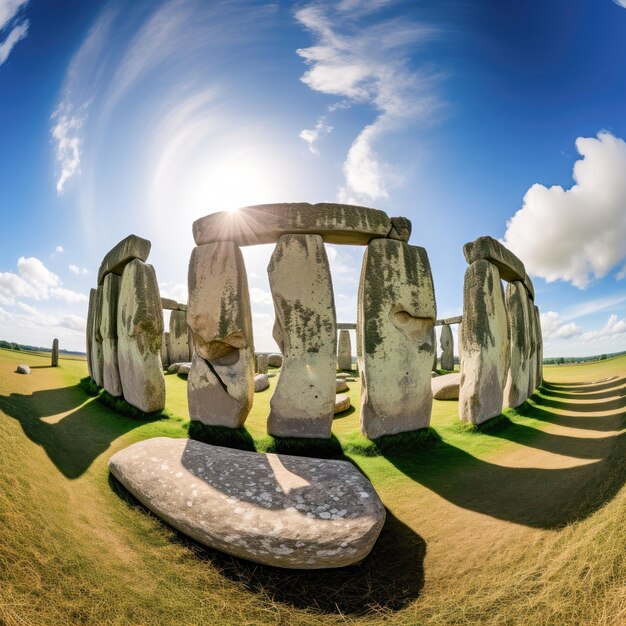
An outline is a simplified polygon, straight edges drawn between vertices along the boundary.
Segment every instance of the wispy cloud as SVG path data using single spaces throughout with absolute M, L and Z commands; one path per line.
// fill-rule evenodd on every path
M 388 197 L 388 184 L 394 169 L 380 160 L 375 148 L 383 136 L 432 111 L 437 102 L 433 86 L 434 77 L 421 70 L 412 69 L 408 58 L 418 45 L 433 37 L 435 29 L 409 20 L 396 18 L 373 21 L 371 14 L 390 2 L 381 0 L 345 0 L 336 6 L 318 3 L 308 5 L 296 11 L 295 16 L 298 22 L 316 38 L 315 45 L 296 50 L 310 67 L 300 79 L 313 90 L 343 98 L 343 103 L 371 105 L 377 113 L 374 121 L 363 129 L 355 139 L 344 162 L 345 185 L 338 193 L 342 201 L 371 202 Z M 367 14 L 368 20 L 361 19 Z
M 561 317 L 556 311 L 549 311 L 541 314 L 541 327 L 544 340 L 563 339 L 567 339 L 582 334 L 583 330 L 578 325 L 573 322 L 568 322 Z
M 52 136 L 56 143 L 56 158 L 60 166 L 60 170 L 56 185 L 57 194 L 62 195 L 66 182 L 78 171 L 80 166 L 82 141 L 81 130 L 86 118 L 85 110 L 75 112 L 71 104 L 63 103 L 54 111 L 51 117 L 54 123 L 51 130 Z
M 323 133 L 332 133 L 333 127 L 327 124 L 324 115 L 317 120 L 315 126 L 311 129 L 305 129 L 300 132 L 299 137 L 307 143 L 309 151 L 313 154 L 319 155 L 319 151 L 315 144 Z
M 583 158 L 575 163 L 573 171 L 574 185 L 568 190 L 560 186 L 546 187 L 536 183 L 525 194 L 523 206 L 508 223 L 504 243 L 523 260 L 529 272 L 550 282 L 558 280 L 568 281 L 580 288 L 585 288 L 594 277 L 599 279 L 621 264 L 626 257 L 626 176 L 626 142 L 607 132 L 600 132 L 596 138 L 579 137 L 576 141 L 577 150 Z
M 69 271 L 74 274 L 79 275 L 85 275 L 89 273 L 89 269 L 88 271 L 87 268 L 82 267 L 82 268 L 74 264 L 70 264 L 69 267 Z
M 622 305 L 626 305 L 626 294 L 616 295 L 593 299 L 570 307 L 565 310 L 562 316 L 564 320 L 572 320 L 595 314 L 612 310 L 613 311 L 623 307 Z
M 27 36 L 30 23 L 27 19 L 21 19 L 18 15 L 27 4 L 29 0 L 0 0 L 0 66 L 4 64 L 16 44 Z M 5 38 L 3 34 L 8 31 Z
M 615 4 L 623 8 L 626 8 L 626 0 L 614 0 Z

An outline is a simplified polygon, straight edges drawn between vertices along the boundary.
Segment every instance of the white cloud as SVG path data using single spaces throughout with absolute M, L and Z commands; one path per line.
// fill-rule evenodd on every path
M 321 116 L 317 121 L 313 129 L 305 129 L 300 132 L 299 137 L 305 141 L 308 145 L 308 149 L 312 154 L 319 155 L 319 151 L 315 144 L 322 133 L 332 133 L 333 127 L 325 123 L 325 116 Z
M 69 267 L 69 271 L 77 275 L 84 275 L 89 273 L 89 272 L 86 268 L 82 267 L 82 268 L 74 264 L 70 264 Z
M 626 294 L 611 296 L 593 299 L 570 307 L 564 312 L 562 316 L 564 320 L 570 320 L 610 310 L 620 309 L 626 307 Z
M 612 314 L 604 327 L 597 331 L 591 331 L 583 334 L 583 338 L 587 341 L 595 341 L 607 338 L 614 339 L 621 335 L 626 334 L 626 319 L 618 319 L 618 315 Z
M 188 299 L 188 289 L 187 285 L 183 283 L 165 282 L 158 283 L 161 297 L 169 298 L 181 303 L 187 303 Z
M 54 122 L 51 132 L 52 136 L 56 143 L 56 158 L 60 166 L 60 170 L 56 185 L 57 194 L 62 195 L 66 182 L 79 170 L 81 157 L 82 137 L 80 132 L 86 119 L 85 107 L 75 113 L 71 104 L 61 103 L 50 117 Z
M 556 339 L 566 339 L 579 335 L 583 332 L 581 328 L 573 322 L 566 322 L 557 312 L 549 311 L 541 314 L 541 324 L 542 334 L 545 341 Z
M 87 296 L 62 287 L 60 278 L 52 272 L 38 259 L 34 257 L 20 257 L 17 263 L 18 273 L 6 272 L 0 272 L 0 304 L 7 306 L 14 305 L 17 297 L 22 297 L 37 300 L 47 300 L 51 298 L 71 302 L 82 302 L 87 300 Z
M 626 8 L 626 0 L 614 0 L 615 4 L 623 8 Z
M 14 19 L 18 13 L 25 7 L 29 0 L 0 0 L 0 32 L 10 29 L 4 40 L 0 40 L 0 66 L 5 62 L 16 44 L 27 36 L 30 21 L 26 20 Z
M 56 246 L 55 251 L 57 253 L 63 253 L 64 250 L 62 246 L 61 245 L 57 245 L 59 246 Z
M 557 280 L 568 281 L 580 288 L 585 288 L 593 276 L 600 279 L 626 259 L 626 159 L 626 142 L 607 132 L 600 132 L 596 138 L 579 137 L 576 141 L 577 150 L 583 158 L 576 162 L 573 170 L 574 186 L 566 190 L 559 186 L 547 187 L 536 183 L 525 194 L 523 206 L 507 224 L 504 243 L 523 260 L 529 272 L 551 282 Z
M 435 104 L 432 85 L 433 77 L 411 69 L 407 57 L 416 45 L 432 37 L 434 30 L 408 20 L 391 19 L 365 22 L 358 19 L 388 3 L 380 0 L 345 0 L 334 9 L 328 4 L 310 4 L 295 12 L 295 17 L 316 39 L 315 45 L 296 50 L 310 67 L 300 79 L 314 91 L 342 97 L 344 101 L 328 108 L 343 108 L 346 102 L 368 104 L 376 110 L 376 119 L 362 130 L 353 142 L 343 166 L 346 181 L 338 197 L 347 202 L 371 202 L 388 197 L 387 185 L 393 173 L 392 168 L 381 162 L 374 147 L 382 136 L 431 111 Z
M 86 330 L 86 320 L 79 316 L 72 314 L 68 314 L 63 317 L 59 322 L 59 326 L 67 328 L 71 330 L 82 331 Z
M 252 303 L 257 304 L 268 305 L 272 305 L 273 303 L 272 297 L 270 293 L 260 288 L 256 287 L 252 287 L 249 289 L 250 297 Z

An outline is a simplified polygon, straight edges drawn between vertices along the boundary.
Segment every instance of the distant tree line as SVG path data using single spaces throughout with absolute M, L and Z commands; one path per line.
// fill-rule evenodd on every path
M 542 362 L 546 365 L 557 365 L 579 363 L 591 362 L 604 360 L 626 354 L 626 350 L 621 352 L 589 356 L 585 357 L 562 357 L 544 358 Z
M 16 343 L 3 340 L 0 340 L 0 348 L 18 351 L 43 352 L 51 352 L 51 347 L 44 347 L 21 344 Z M 60 349 L 58 352 L 68 354 L 85 354 L 84 352 L 65 350 L 67 349 Z

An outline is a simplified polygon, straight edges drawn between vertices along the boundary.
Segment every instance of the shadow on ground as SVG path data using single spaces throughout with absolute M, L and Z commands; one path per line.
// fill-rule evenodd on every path
M 145 423 L 131 420 L 108 410 L 93 399 L 88 399 L 83 390 L 78 386 L 36 391 L 29 395 L 13 393 L 7 396 L 0 395 L 0 410 L 19 422 L 26 436 L 35 443 L 43 447 L 47 455 L 64 476 L 71 479 L 77 478 L 83 474 L 97 457 L 110 447 L 112 441 Z M 46 419 L 65 413 L 58 421 L 46 421 Z

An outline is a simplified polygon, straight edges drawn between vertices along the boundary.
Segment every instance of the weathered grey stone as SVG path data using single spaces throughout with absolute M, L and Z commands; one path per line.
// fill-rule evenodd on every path
M 58 338 L 54 338 L 53 341 L 51 355 L 51 367 L 58 367 L 59 357 L 59 342 Z
M 528 297 L 532 300 L 534 301 L 535 295 L 534 286 L 531 279 L 526 272 L 523 283 L 526 289 Z
M 319 235 L 284 235 L 279 239 L 268 266 L 268 274 L 276 314 L 273 335 L 284 356 L 282 370 L 270 403 L 271 409 L 268 421 L 268 433 L 277 436 L 328 438 L 331 433 L 336 382 L 336 320 L 331 276 L 324 243 Z
M 345 379 L 339 378 L 337 379 L 336 380 L 336 393 L 339 393 L 344 392 L 349 390 L 349 388 Z
M 516 408 L 525 402 L 528 396 L 529 378 L 529 357 L 530 353 L 529 336 L 529 299 L 523 283 L 518 280 L 507 284 L 505 296 L 505 302 L 507 315 L 510 356 L 510 363 L 504 391 L 504 406 Z
M 91 360 L 92 378 L 98 387 L 103 387 L 103 360 L 102 337 L 100 331 L 100 327 L 103 303 L 102 296 L 103 291 L 102 286 L 98 286 L 94 298 L 94 303 L 92 321 Z
M 462 322 L 462 315 L 460 316 L 455 316 L 436 320 L 435 325 L 436 326 L 438 326 L 446 324 L 450 325 L 459 324 Z
M 142 411 L 151 412 L 162 410 L 165 405 L 165 385 L 161 362 L 160 352 L 163 330 L 163 319 L 158 285 L 154 268 L 140 260 L 136 259 L 126 265 L 123 272 L 118 303 L 117 327 L 119 372 L 125 400 Z
M 100 322 L 100 333 L 102 337 L 103 373 L 103 388 L 114 397 L 119 397 L 123 395 L 118 362 L 118 346 L 117 327 L 118 305 L 121 277 L 115 274 L 107 274 L 104 279 L 102 287 L 102 310 Z
M 434 399 L 439 400 L 459 400 L 459 391 L 461 379 L 461 373 L 452 373 L 449 374 L 438 376 L 431 379 L 431 387 Z
M 530 397 L 534 392 L 537 386 L 538 343 L 537 320 L 532 303 L 529 303 L 528 312 L 529 310 L 528 321 L 528 341 L 529 345 L 528 358 L 528 369 L 529 373 L 528 380 L 528 397 Z
M 169 354 L 169 332 L 164 332 L 162 338 L 161 355 L 162 365 L 163 369 L 167 369 L 171 362 Z
M 130 235 L 113 247 L 105 256 L 100 266 L 98 273 L 98 285 L 102 285 L 104 278 L 107 273 L 113 273 L 121 275 L 126 265 L 134 259 L 138 259 L 144 262 L 147 260 L 151 247 L 151 242 L 135 235 Z
M 267 374 L 256 374 L 254 380 L 254 391 L 259 392 L 263 391 L 269 388 L 270 383 Z
M 441 369 L 448 370 L 454 370 L 454 345 L 451 327 L 447 324 L 442 324 L 441 330 L 440 343 L 442 351 L 440 359 Z
M 350 334 L 348 330 L 340 330 L 339 333 L 338 347 L 337 366 L 338 370 L 352 370 L 352 354 Z
M 177 372 L 178 375 L 181 376 L 187 377 L 189 375 L 191 367 L 191 363 L 185 363 L 180 365 Z
M 243 424 L 252 405 L 254 389 L 254 353 L 251 312 L 246 270 L 241 251 L 237 245 L 226 241 L 197 246 L 192 253 L 189 268 L 189 298 L 187 314 L 187 321 L 192 332 L 195 350 L 191 371 L 188 381 L 188 394 L 191 419 L 208 424 L 227 426 L 235 428 Z
M 134 444 L 112 456 L 109 462 L 109 470 L 140 502 L 172 526 L 200 543 L 241 558 L 276 567 L 303 569 L 315 569 L 346 566 L 361 561 L 371 550 L 383 526 L 386 511 L 371 484 L 350 462 L 258 453 L 213 446 L 193 440 L 154 438 Z
M 97 290 L 92 288 L 89 295 L 87 319 L 86 324 L 86 358 L 89 376 L 93 381 L 94 377 L 92 369 L 93 348 L 92 350 L 93 334 L 93 321 Z
M 346 394 L 337 394 L 335 399 L 334 412 L 334 416 L 347 410 L 351 407 L 351 402 L 350 397 Z
M 409 240 L 412 229 L 412 223 L 407 217 L 393 217 L 391 218 L 392 227 L 388 235 L 389 238 L 406 242 Z
M 170 361 L 175 362 L 188 362 L 191 357 L 189 349 L 189 340 L 186 313 L 178 310 L 172 310 L 170 314 L 169 327 L 169 353 Z
M 188 309 L 188 305 L 183 303 L 178 303 L 177 310 L 186 312 Z
M 503 392 L 509 364 L 509 354 L 506 311 L 500 275 L 496 266 L 483 258 L 469 265 L 465 273 L 462 339 L 461 385 L 459 396 L 459 416 L 464 421 L 479 424 L 501 413 L 503 402 Z
M 488 236 L 482 236 L 471 242 L 466 243 L 463 250 L 466 261 L 470 265 L 476 261 L 482 259 L 488 260 L 498 268 L 501 278 L 507 281 L 524 281 L 526 276 L 524 265 L 520 259 L 498 241 Z
M 433 356 L 432 371 L 437 370 L 438 361 L 437 350 L 437 341 L 435 328 L 433 327 L 431 334 L 431 341 L 433 348 Z
M 256 357 L 256 372 L 259 374 L 268 374 L 268 355 L 264 354 L 258 354 Z
M 16 372 L 20 374 L 28 375 L 32 372 L 31 371 L 30 367 L 26 364 L 18 364 L 16 368 Z
M 535 324 L 535 329 L 537 346 L 536 365 L 536 370 L 535 383 L 536 387 L 542 386 L 543 378 L 543 342 L 540 311 L 536 305 L 533 305 L 536 323 Z
M 177 373 L 182 363 L 178 362 L 178 363 L 171 363 L 167 369 L 168 373 L 173 374 Z
M 356 330 L 357 326 L 356 323 L 347 323 L 337 322 L 337 329 L 340 330 Z
M 281 203 L 245 207 L 233 212 L 217 212 L 201 218 L 193 222 L 193 235 L 197 245 L 219 241 L 230 241 L 242 246 L 259 244 L 276 243 L 284 234 L 303 234 L 320 235 L 325 242 L 339 244 L 365 245 L 375 237 L 387 237 L 392 227 L 391 220 L 383 211 L 359 206 L 325 203 L 314 204 L 304 203 Z
M 359 288 L 357 332 L 357 352 L 361 377 L 361 432 L 371 439 L 386 435 L 423 428 L 429 426 L 432 403 L 430 376 L 433 360 L 432 330 L 436 316 L 435 296 L 429 260 L 425 249 L 389 239 L 376 239 L 369 244 L 364 256 Z
M 161 300 L 161 304 L 163 309 L 168 310 L 177 310 L 178 306 L 178 304 L 175 300 L 168 298 L 162 297 Z
M 344 380 L 350 377 L 351 376 L 349 373 L 345 372 L 339 372 L 336 374 L 336 378 L 339 379 L 344 379 Z
M 282 367 L 283 361 L 283 354 L 273 353 L 268 355 L 268 365 L 272 367 L 278 368 Z

